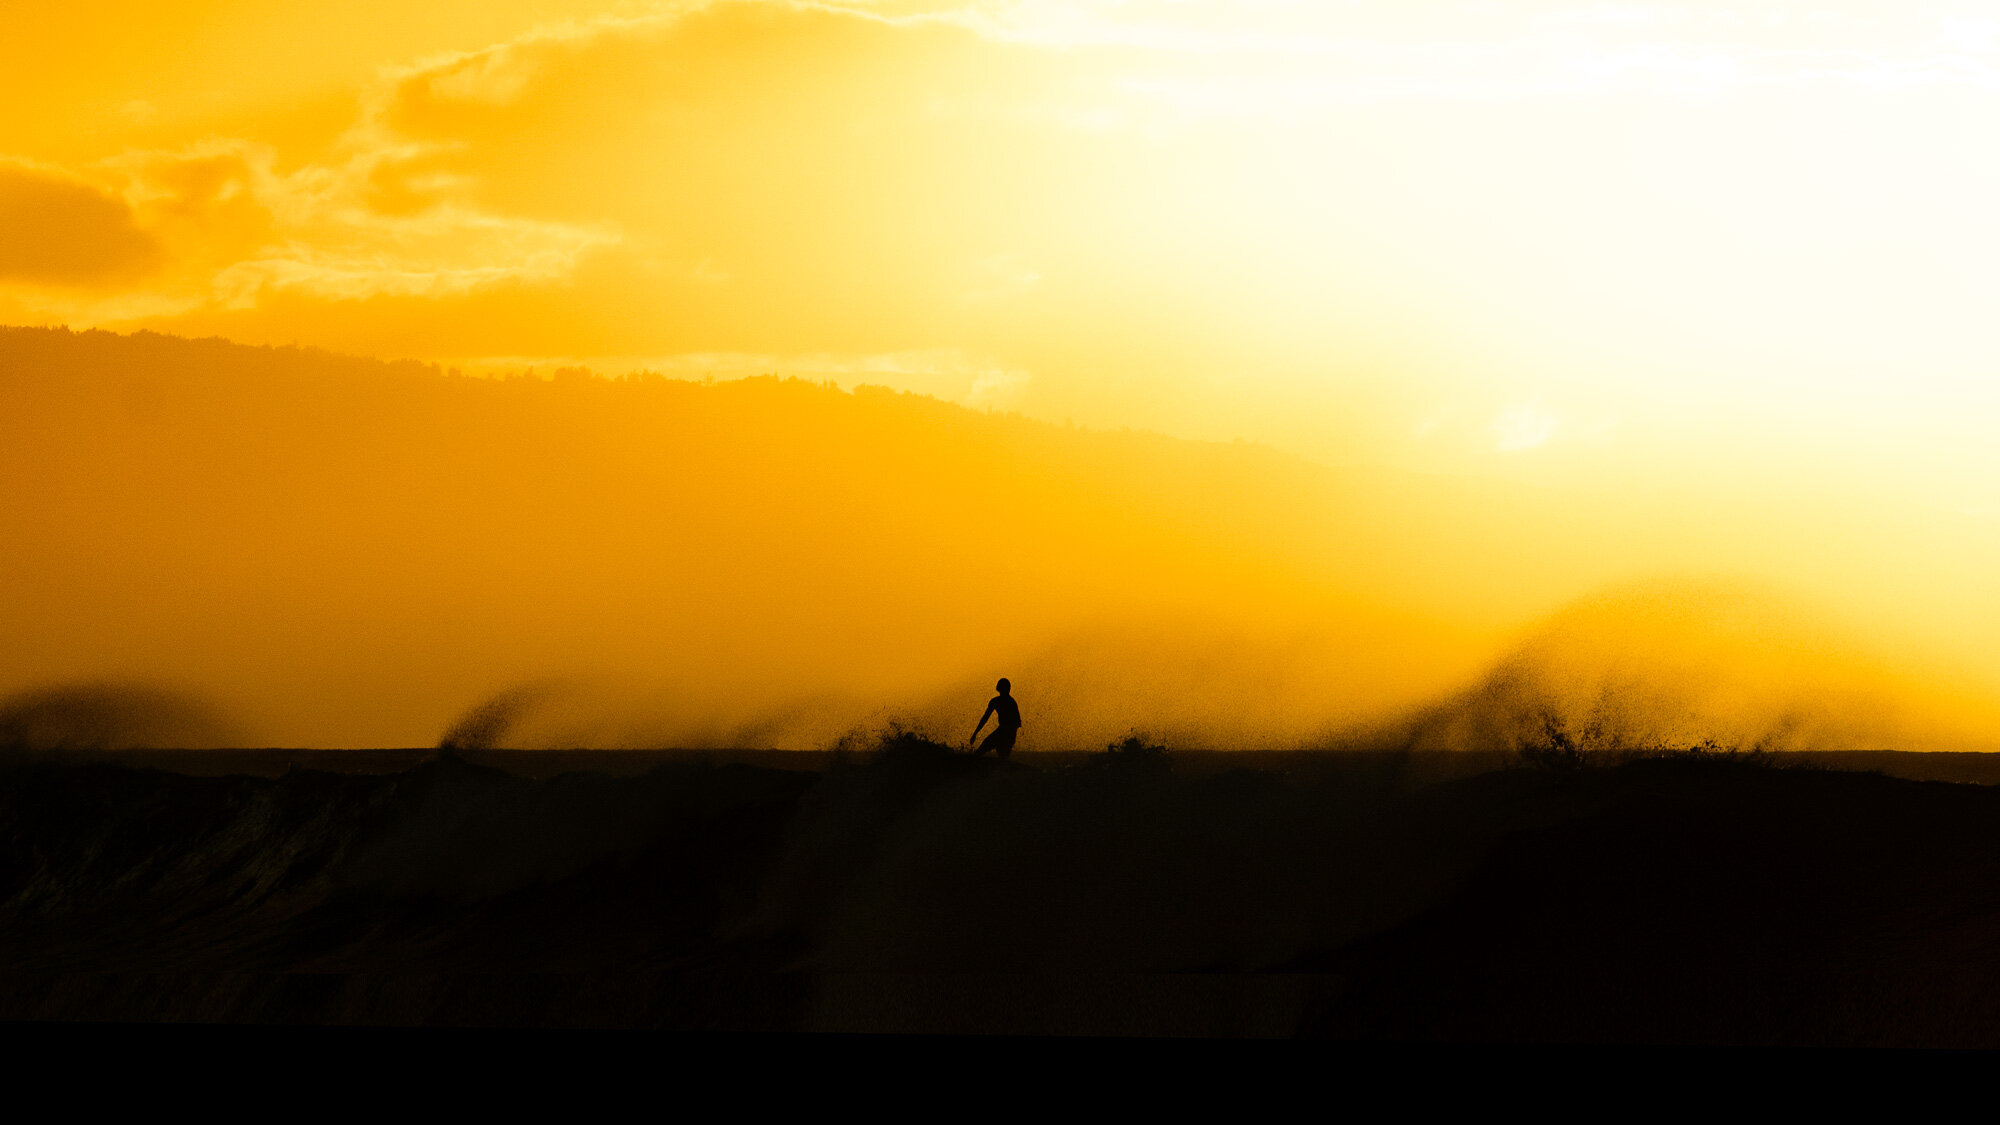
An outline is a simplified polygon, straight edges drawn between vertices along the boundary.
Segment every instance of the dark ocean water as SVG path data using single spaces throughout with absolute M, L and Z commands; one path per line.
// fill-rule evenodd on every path
M 1023 755 L 1001 764 L 914 743 L 873 754 L 334 751 L 151 752 L 0 764 L 0 1020 L 397 1026 L 671 1028 L 677 1030 L 1326 1037 L 1375 1042 L 2000 1046 L 2000 789 L 1891 775 L 1982 781 L 1994 770 L 1987 755 L 1850 755 L 1838 770 L 1804 756 L 1660 759 L 1574 771 L 1503 768 L 1469 755 L 1319 754 Z
M 434 747 L 374 749 L 298 749 L 270 748 L 182 750 L 144 749 L 94 752 L 73 757 L 208 777 L 232 775 L 277 777 L 292 769 L 369 774 L 394 773 L 417 766 L 437 755 Z M 568 772 L 593 772 L 632 777 L 666 764 L 743 764 L 772 769 L 822 771 L 838 756 L 834 752 L 761 749 L 705 750 L 525 750 L 489 749 L 457 751 L 463 760 L 523 777 L 545 778 Z M 1372 762 L 1393 761 L 1427 782 L 1467 777 L 1501 768 L 1507 759 L 1499 753 L 1447 753 L 1413 754 L 1364 750 L 1222 751 L 1176 751 L 1176 770 L 1198 776 L 1241 768 L 1311 774 L 1344 772 Z M 2000 752 L 1790 751 L 1771 755 L 1774 760 L 1866 772 L 1913 780 L 2000 785 Z M 1089 760 L 1089 752 L 1019 752 L 1014 760 L 1039 767 L 1059 767 Z

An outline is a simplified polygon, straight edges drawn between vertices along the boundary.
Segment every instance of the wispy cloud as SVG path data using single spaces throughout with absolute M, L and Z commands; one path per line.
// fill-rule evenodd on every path
M 1366 0 L 1337 5 L 1262 3 L 1015 2 L 969 4 L 933 15 L 1006 41 L 1054 47 L 1117 49 L 1128 72 L 1118 86 L 1184 116 L 1265 116 L 1357 104 L 1404 101 L 1484 101 L 1638 93 L 1709 97 L 1738 90 L 1805 84 L 1890 88 L 1936 85 L 2000 87 L 2000 26 L 1980 5 L 1897 5 L 1858 0 L 1835 4 L 1789 0 L 1763 4 L 1568 2 L 1516 4 Z
M 554 222 L 488 209 L 467 197 L 465 180 L 433 162 L 453 144 L 409 139 L 383 123 L 384 111 L 408 85 L 436 77 L 454 97 L 499 97 L 505 67 L 469 68 L 461 58 L 385 72 L 355 125 L 323 159 L 280 171 L 272 147 L 250 138 L 214 138 L 174 150 L 130 150 L 77 168 L 0 160 L 0 283 L 15 306 L 87 322 L 254 306 L 266 293 L 289 292 L 325 300 L 357 300 L 382 295 L 449 295 L 499 283 L 548 281 L 566 276 L 585 252 L 621 241 L 616 224 Z
M 161 247 L 140 225 L 127 198 L 66 170 L 17 161 L 0 161 L 0 284 L 8 281 L 69 287 L 129 282 L 157 265 Z

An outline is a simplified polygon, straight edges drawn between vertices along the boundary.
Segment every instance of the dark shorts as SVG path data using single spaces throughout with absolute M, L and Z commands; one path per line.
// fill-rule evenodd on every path
M 975 752 L 982 754 L 991 749 L 1000 757 L 1006 757 L 1014 746 L 1019 728 L 996 728 L 982 740 Z

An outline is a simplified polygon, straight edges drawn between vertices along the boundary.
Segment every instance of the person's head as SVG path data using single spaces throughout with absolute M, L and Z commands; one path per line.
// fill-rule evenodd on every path
M 996 686 L 999 693 L 1004 695 L 1010 694 L 1011 688 L 1010 680 L 1003 678 L 998 681 Z

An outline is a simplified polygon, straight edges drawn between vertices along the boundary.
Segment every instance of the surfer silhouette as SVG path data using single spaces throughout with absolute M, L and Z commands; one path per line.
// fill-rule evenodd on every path
M 1015 744 L 1017 733 L 1022 724 L 1018 704 L 1011 695 L 1010 681 L 1002 677 L 997 684 L 998 694 L 991 700 L 969 739 L 968 744 L 978 737 L 979 731 L 984 728 L 988 718 L 997 716 L 996 729 L 973 751 L 974 757 L 984 754 L 992 749 L 998 758 L 1007 758 Z

